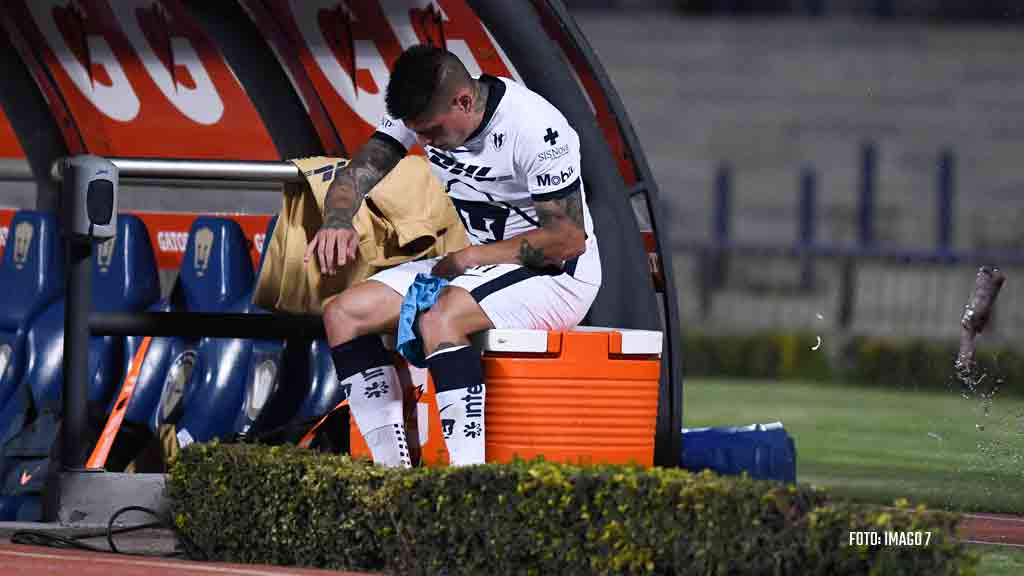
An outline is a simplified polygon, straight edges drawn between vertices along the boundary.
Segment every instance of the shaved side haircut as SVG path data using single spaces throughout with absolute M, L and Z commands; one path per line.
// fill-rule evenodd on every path
M 458 88 L 471 85 L 472 79 L 462 62 L 452 52 L 429 45 L 422 44 L 411 47 L 402 53 L 396 61 L 387 87 L 385 99 L 387 112 L 391 117 L 404 121 L 415 120 L 440 111 Z

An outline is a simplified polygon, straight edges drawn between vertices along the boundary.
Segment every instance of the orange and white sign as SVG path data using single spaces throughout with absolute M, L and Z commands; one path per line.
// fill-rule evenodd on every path
M 7 117 L 0 108 L 0 158 L 24 158 L 25 154 Z
M 464 0 L 382 0 L 378 1 L 306 0 L 270 0 L 267 5 L 297 51 L 302 64 L 348 150 L 352 151 L 370 137 L 385 110 L 384 96 L 393 63 L 405 48 L 420 43 L 443 44 L 465 63 L 471 74 L 485 73 L 519 79 L 510 62 Z
M 155 212 L 139 211 L 133 213 L 142 219 L 148 230 L 159 269 L 176 269 L 180 267 L 187 243 L 189 229 L 199 214 L 188 213 Z M 240 224 L 248 241 L 254 269 L 258 264 L 265 240 L 265 232 L 272 215 L 254 214 L 213 214 L 234 220 Z
M 255 108 L 216 47 L 177 0 L 12 0 L 7 8 L 13 12 L 11 21 L 18 27 L 52 78 L 90 152 L 108 156 L 124 156 L 278 160 L 277 151 Z
M 163 212 L 136 211 L 131 213 L 140 218 L 147 227 L 154 252 L 156 256 L 158 267 L 162 269 L 176 269 L 180 267 L 187 244 L 188 233 L 192 223 L 200 214 Z M 266 229 L 272 216 L 268 214 L 211 214 L 234 220 L 239 223 L 247 239 L 254 268 L 258 265 L 265 241 Z M 16 210 L 0 208 L 0 256 L 2 256 L 8 234 L 9 227 Z

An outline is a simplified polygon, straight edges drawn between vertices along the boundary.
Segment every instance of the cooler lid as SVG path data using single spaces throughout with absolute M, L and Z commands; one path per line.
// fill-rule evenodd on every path
M 535 329 L 491 329 L 478 334 L 473 341 L 482 351 L 495 352 L 544 353 L 558 352 L 561 346 L 558 332 Z M 622 345 L 619 350 L 613 350 L 614 354 L 631 355 L 661 355 L 663 340 L 661 331 L 641 330 L 600 327 L 579 326 L 571 330 L 575 332 L 617 332 Z

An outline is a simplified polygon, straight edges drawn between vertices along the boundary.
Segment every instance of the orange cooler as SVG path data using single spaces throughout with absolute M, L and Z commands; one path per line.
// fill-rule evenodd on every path
M 490 330 L 481 334 L 475 343 L 483 352 L 483 367 L 487 393 L 485 413 L 486 431 L 486 457 L 488 462 L 509 462 L 516 456 L 526 459 L 542 456 L 547 460 L 574 463 L 634 463 L 653 466 L 655 424 L 657 413 L 662 332 L 588 327 L 579 327 L 569 332 L 549 332 L 541 330 Z M 417 404 L 417 423 L 424 464 L 445 465 L 448 460 L 431 383 Z M 351 454 L 368 457 L 368 450 L 352 420 Z M 413 369 L 413 382 L 424 376 Z

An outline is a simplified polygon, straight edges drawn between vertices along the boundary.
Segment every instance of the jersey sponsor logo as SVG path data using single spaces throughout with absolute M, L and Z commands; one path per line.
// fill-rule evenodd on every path
M 460 162 L 457 161 L 453 158 L 431 151 L 430 156 L 430 161 L 434 164 L 457 176 L 469 177 L 477 181 L 484 182 L 502 181 L 511 179 L 511 176 L 503 176 L 499 177 L 487 176 L 493 169 L 489 166 L 483 166 Z
M 495 150 L 499 150 L 503 147 L 505 135 L 502 133 L 494 133 L 492 136 L 492 140 Z
M 569 183 L 574 173 L 574 168 L 570 165 L 568 169 L 556 174 L 547 173 L 536 176 L 537 185 L 542 187 L 553 186 L 557 186 Z
M 504 207 L 488 203 L 452 198 L 452 202 L 455 206 L 464 226 L 469 234 L 480 242 L 485 243 L 490 243 L 502 240 L 504 236 L 505 227 L 510 210 Z
M 483 396 L 484 392 L 483 385 L 478 384 L 470 386 L 466 389 L 467 394 L 460 398 L 464 404 L 464 414 L 466 418 L 483 418 L 483 404 L 484 400 Z
M 439 410 L 439 414 L 441 415 L 442 433 L 445 440 L 449 440 L 454 430 L 455 422 L 455 418 L 444 418 L 444 411 L 453 406 L 453 403 L 445 406 Z
M 537 155 L 537 160 L 552 160 L 560 158 L 567 155 L 569 152 L 569 144 L 562 144 L 562 145 L 545 150 Z

